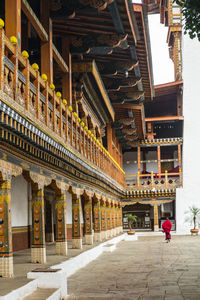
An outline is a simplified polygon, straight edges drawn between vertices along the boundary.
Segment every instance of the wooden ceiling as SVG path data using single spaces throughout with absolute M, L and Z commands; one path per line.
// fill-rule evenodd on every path
M 170 95 L 174 94 L 177 95 L 177 93 L 183 86 L 183 81 L 173 81 L 175 82 L 171 82 L 163 84 L 157 85 L 153 88 L 155 88 L 155 98 L 157 98 L 163 96 Z
M 61 37 L 69 37 L 71 51 L 73 62 L 77 59 L 85 61 L 90 60 L 95 60 L 98 69 L 104 85 L 115 111 L 115 121 L 118 120 L 123 110 L 122 118 L 126 118 L 130 109 L 125 105 L 140 105 L 141 109 L 132 109 L 133 116 L 136 128 L 136 134 L 132 135 L 135 139 L 144 139 L 145 130 L 143 114 L 143 102 L 147 99 L 152 99 L 154 94 L 153 89 L 153 81 L 151 61 L 151 55 L 147 19 L 143 5 L 133 5 L 131 0 L 62 0 L 52 7 L 51 16 L 53 20 L 53 30 L 54 36 Z M 121 133 L 123 137 L 123 147 L 130 146 L 130 136 L 126 140 L 127 133 L 125 136 L 121 127 Z M 125 131 L 128 129 L 125 125 L 121 124 Z M 131 133 L 132 125 L 128 125 Z

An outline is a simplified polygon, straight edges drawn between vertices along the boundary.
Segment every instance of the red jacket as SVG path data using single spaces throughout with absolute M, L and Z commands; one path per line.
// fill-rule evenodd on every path
M 167 220 L 162 224 L 162 228 L 164 232 L 170 232 L 172 225 L 172 223 L 168 220 Z

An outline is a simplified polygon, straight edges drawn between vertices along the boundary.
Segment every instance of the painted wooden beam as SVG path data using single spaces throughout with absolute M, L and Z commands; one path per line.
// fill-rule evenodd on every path
M 27 0 L 23 0 L 21 1 L 22 9 L 23 11 L 26 16 L 36 31 L 40 38 L 42 42 L 47 42 L 48 40 L 48 35 L 46 31 L 37 17 L 29 4 Z
M 127 39 L 127 35 L 123 34 L 119 34 L 115 33 L 116 34 L 92 34 L 84 36 L 72 36 L 71 39 L 71 44 L 70 49 L 72 54 L 81 53 L 85 53 L 89 54 L 93 48 L 104 47 L 114 47 L 112 48 L 118 47 L 121 43 L 123 41 Z
M 105 86 L 108 91 L 117 91 L 121 90 L 121 88 L 125 87 L 127 88 L 136 86 L 137 84 L 141 79 L 142 78 L 126 78 L 122 79 L 116 78 L 105 78 L 104 81 Z
M 59 66 L 64 73 L 67 73 L 69 70 L 68 66 L 65 62 L 63 58 L 59 52 L 58 51 L 55 45 L 53 43 L 53 56 Z
M 165 121 L 169 121 L 180 120 L 184 120 L 184 117 L 182 116 L 162 116 L 164 117 L 159 117 L 145 118 L 145 122 L 150 122 Z
M 61 3 L 60 7 L 56 10 L 52 10 L 51 13 L 51 17 L 56 20 L 65 18 L 63 19 L 71 18 L 75 17 L 76 13 L 76 11 L 80 11 L 87 8 L 92 9 L 94 9 L 100 11 L 105 10 L 109 4 L 110 4 L 115 1 L 113 0 L 95 0 L 91 1 L 85 0 L 69 0 L 65 1 L 61 1 Z
M 47 31 L 48 35 L 48 41 L 44 42 L 41 43 L 41 72 L 47 75 L 48 79 L 50 83 L 53 83 L 53 54 L 52 41 L 53 37 L 52 28 L 52 20 L 50 19 L 49 12 L 49 1 L 47 0 L 41 0 L 40 3 L 40 18 L 45 30 Z
M 129 93 L 117 92 L 118 93 L 114 92 L 109 92 L 109 95 L 112 103 L 115 104 L 123 104 L 125 103 L 139 100 L 144 94 L 144 92 L 142 92 L 135 91 Z
M 98 62 L 97 64 L 98 68 L 101 73 L 101 75 L 117 75 L 119 71 L 124 73 L 124 72 L 133 70 L 137 66 L 139 62 L 131 59 L 127 59 L 129 60 L 121 61 L 112 61 L 112 63 L 108 62 Z

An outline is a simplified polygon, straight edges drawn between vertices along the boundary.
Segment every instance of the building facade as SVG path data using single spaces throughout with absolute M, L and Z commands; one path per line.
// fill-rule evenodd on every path
M 183 174 L 182 185 L 176 189 L 175 213 L 176 219 L 176 232 L 180 234 L 188 234 L 191 227 L 191 224 L 185 220 L 185 213 L 193 206 L 199 208 L 200 204 L 198 196 L 198 187 L 200 183 L 198 173 L 199 166 L 198 155 L 199 137 L 198 132 L 200 124 L 198 115 L 199 107 L 199 90 L 198 77 L 197 73 L 199 69 L 199 56 L 200 44 L 197 38 L 191 39 L 188 34 L 183 34 L 182 26 L 184 26 L 184 19 L 182 22 L 181 13 L 181 8 L 172 1 L 156 1 L 144 1 L 148 8 L 148 13 L 160 13 L 161 23 L 169 27 L 168 32 L 167 41 L 169 48 L 170 57 L 174 63 L 174 76 L 176 81 L 182 80 L 184 84 L 179 102 L 179 115 L 184 116 L 183 144 L 182 147 L 183 158 L 182 169 Z
M 135 228 L 152 230 L 157 231 L 162 228 L 162 223 L 168 216 L 172 223 L 172 229 L 178 232 L 183 226 L 184 220 L 183 203 L 179 195 L 183 185 L 183 165 L 182 161 L 183 143 L 183 125 L 185 110 L 183 115 L 183 100 L 182 55 L 182 26 L 181 11 L 180 7 L 171 1 L 166 1 L 148 0 L 142 2 L 146 7 L 149 14 L 160 14 L 160 22 L 169 28 L 168 31 L 167 41 L 169 49 L 169 54 L 174 64 L 174 82 L 159 85 L 155 86 L 155 95 L 153 101 L 147 100 L 144 105 L 146 134 L 144 140 L 137 141 L 133 147 L 123 154 L 124 163 L 124 170 L 126 174 L 127 190 L 127 195 L 124 199 L 123 204 L 123 210 L 124 228 L 127 228 L 127 220 L 126 216 L 127 212 L 137 215 L 137 221 L 133 224 Z
M 91 244 L 95 241 L 102 241 L 122 232 L 122 200 L 126 194 L 125 172 L 123 170 L 123 152 L 127 149 L 131 149 L 133 143 L 145 138 L 144 102 L 153 98 L 153 82 L 147 16 L 145 8 L 141 5 L 133 5 L 130 0 L 74 1 L 5 0 L 0 3 L 0 186 L 0 277 L 13 277 L 13 251 L 31 248 L 30 262 L 35 263 L 45 263 L 48 259 L 46 252 L 47 242 L 55 242 L 55 253 L 67 256 L 67 241 L 72 240 L 72 248 L 82 248 L 82 243 Z

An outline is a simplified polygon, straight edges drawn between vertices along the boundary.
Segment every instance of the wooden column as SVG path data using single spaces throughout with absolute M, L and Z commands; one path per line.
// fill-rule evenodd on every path
M 113 152 L 112 149 L 112 130 L 111 123 L 110 121 L 107 125 L 107 143 L 108 151 L 112 157 Z
M 104 240 L 106 237 L 106 231 L 107 227 L 106 220 L 106 208 L 105 210 L 106 205 L 104 201 L 102 201 L 101 204 L 101 231 L 102 239 Z
M 90 245 L 94 244 L 93 243 L 92 225 L 93 224 L 92 215 L 92 199 L 90 198 L 86 199 L 85 198 L 84 213 L 85 221 L 84 219 L 85 225 L 85 244 Z
M 3 90 L 4 80 L 4 60 L 5 46 L 4 39 L 5 33 L 4 35 L 4 31 L 3 27 L 2 30 L 0 27 L 0 90 Z
M 159 231 L 159 227 L 158 212 L 158 205 L 154 204 L 153 208 L 154 206 L 154 231 L 157 232 Z
M 107 225 L 107 238 L 111 237 L 110 236 L 111 225 L 110 218 L 110 205 L 111 204 L 107 203 L 106 210 Z
M 62 88 L 63 98 L 66 98 L 68 103 L 68 105 L 72 106 L 72 62 L 70 50 L 70 45 L 69 38 L 65 37 L 63 37 L 62 40 L 62 56 L 68 67 L 69 71 L 68 73 L 63 74 L 62 79 Z
M 115 209 L 115 224 L 116 236 L 119 232 L 118 231 L 119 226 L 118 222 L 119 223 L 118 207 L 118 204 L 116 204 Z
M 56 195 L 55 215 L 56 217 L 56 254 L 61 255 L 67 255 L 67 237 L 66 218 L 66 195 L 65 190 L 62 190 L 60 194 Z
M 109 205 L 110 213 L 110 237 L 114 236 L 113 235 L 113 225 L 112 212 L 112 204 Z
M 49 1 L 47 0 L 41 0 L 40 3 L 40 13 L 42 25 L 43 25 L 48 34 L 48 42 L 41 42 L 41 73 L 45 73 L 47 75 L 49 83 L 53 83 L 53 47 L 52 40 L 53 36 L 52 29 L 52 21 L 50 18 L 49 11 Z
M 139 147 L 137 147 L 137 158 L 138 168 L 138 172 L 142 171 L 141 170 L 141 148 Z
M 162 173 L 161 172 L 161 151 L 160 146 L 157 146 L 157 153 L 158 167 L 158 174 Z
M 177 115 L 180 116 L 182 115 L 182 90 L 180 89 L 177 93 Z
M 114 210 L 114 235 L 118 234 L 117 233 L 117 207 L 115 203 Z
M 181 152 L 181 146 L 182 145 L 178 144 L 178 160 L 179 168 L 182 169 L 182 165 Z
M 18 42 L 18 46 L 19 52 L 21 49 L 21 0 L 5 0 L 5 21 L 6 35 L 7 35 L 9 39 L 11 36 L 15 36 L 17 38 Z
M 142 154 L 143 160 L 144 161 L 145 161 L 144 163 L 143 161 L 143 171 L 146 172 L 146 157 L 146 153 L 144 150 Z
M 123 220 L 122 207 L 120 207 L 119 210 L 119 220 L 120 232 L 123 232 Z
M 114 235 L 115 226 L 114 211 L 114 204 L 112 204 L 111 209 L 111 220 L 112 228 L 111 233 L 113 237 Z
M 81 249 L 82 249 L 82 241 L 81 224 L 81 201 L 80 196 L 76 194 L 72 194 L 72 248 Z
M 123 168 L 123 159 L 122 150 L 122 146 L 120 143 L 120 167 Z
M 11 215 L 11 180 L 4 180 L 6 181 L 0 183 L 0 276 L 5 277 L 13 277 L 13 261 L 12 236 Z
M 94 241 L 102 241 L 101 234 L 101 216 L 100 205 L 100 201 L 96 199 L 95 198 L 94 211 Z
M 45 236 L 45 232 L 44 211 L 44 190 L 43 188 L 39 188 L 37 184 L 32 185 L 32 236 L 31 257 L 31 262 L 34 263 L 39 263 L 43 264 L 46 263 L 46 251 Z

